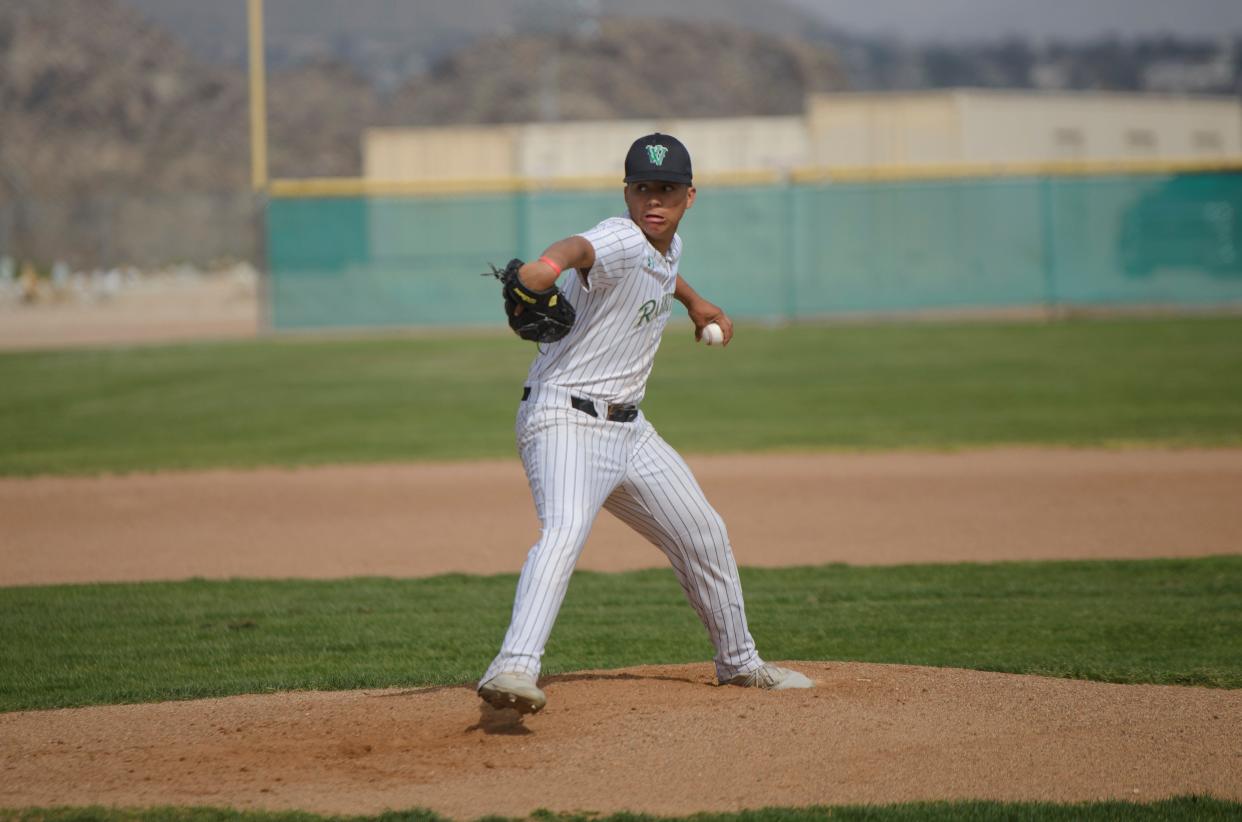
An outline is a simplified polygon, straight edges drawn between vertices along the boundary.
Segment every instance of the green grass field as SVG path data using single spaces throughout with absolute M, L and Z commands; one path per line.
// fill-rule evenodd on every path
M 198 581 L 0 589 L 0 659 L 0 711 L 214 696 L 291 689 L 336 689 L 469 683 L 485 668 L 506 628 L 516 577 L 452 575 L 420 580 L 362 579 L 331 581 Z M 766 656 L 775 659 L 850 660 L 947 666 L 1112 681 L 1242 687 L 1242 556 L 1188 560 L 1019 563 L 742 570 L 752 631 Z M 545 658 L 545 673 L 657 663 L 710 662 L 711 646 L 669 570 L 576 575 Z
M 1051 323 L 745 327 L 724 351 L 695 345 L 683 324 L 667 332 L 643 408 L 669 441 L 686 452 L 816 449 L 951 448 L 1012 443 L 1086 445 L 1242 445 L 1242 318 L 1122 319 Z M 6 353 L 0 357 L 0 474 L 17 475 L 512 456 L 512 418 L 533 348 L 513 338 L 492 335 L 445 338 L 281 339 L 241 343 L 104 350 Z
M 668 440 L 685 452 L 909 448 L 951 449 L 1004 444 L 1094 446 L 1242 446 L 1242 317 L 1057 322 L 743 327 L 727 351 L 695 346 L 683 325 L 667 333 L 644 408 Z M 0 354 L 0 474 L 9 476 L 513 456 L 512 420 L 532 347 L 490 334 L 447 338 L 275 339 L 241 343 Z M 1 588 L 0 595 L 0 711 L 200 697 L 296 688 L 404 687 L 472 681 L 490 658 L 507 622 L 515 578 L 504 576 L 320 581 L 250 580 Z M 976 564 L 874 568 L 742 569 L 753 634 L 770 658 L 855 660 L 950 666 L 1113 681 L 1242 688 L 1242 556 L 1190 560 Z M 547 653 L 547 673 L 645 663 L 708 661 L 711 647 L 668 571 L 576 575 Z M 770 810 L 691 817 L 698 822 L 800 822 L 814 820 L 1145 820 L 1242 818 L 1240 803 L 1188 797 L 1146 804 L 943 803 Z M 341 817 L 196 808 L 132 809 L 0 809 L 0 819 L 70 822 L 168 819 L 183 822 L 318 822 Z M 348 820 L 438 822 L 434 813 L 411 811 Z M 536 813 L 541 822 L 577 822 L 581 817 Z M 608 822 L 655 822 L 653 817 L 617 815 Z

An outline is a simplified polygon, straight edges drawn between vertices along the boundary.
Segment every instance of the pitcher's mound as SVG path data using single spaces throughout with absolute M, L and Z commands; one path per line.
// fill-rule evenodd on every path
M 626 810 L 670 815 L 764 807 L 945 799 L 1047 800 L 1153 799 L 1195 793 L 1242 801 L 1242 692 L 1165 686 L 1129 686 L 962 670 L 852 663 L 791 662 L 818 682 L 816 689 L 775 693 L 714 686 L 710 665 L 656 666 L 553 676 L 541 681 L 550 701 L 543 713 L 527 718 L 485 707 L 468 685 L 414 690 L 285 693 L 198 701 L 0 714 L 0 807 L 99 803 L 122 806 L 207 805 L 354 813 L 422 807 L 459 819 L 494 814 L 524 816 L 535 810 L 616 812 Z

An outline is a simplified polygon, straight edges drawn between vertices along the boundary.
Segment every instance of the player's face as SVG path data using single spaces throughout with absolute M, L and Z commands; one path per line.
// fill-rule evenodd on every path
M 627 184 L 625 190 L 625 199 L 630 215 L 657 249 L 667 252 L 680 221 L 686 210 L 694 203 L 695 187 L 684 184 L 660 181 L 641 181 Z

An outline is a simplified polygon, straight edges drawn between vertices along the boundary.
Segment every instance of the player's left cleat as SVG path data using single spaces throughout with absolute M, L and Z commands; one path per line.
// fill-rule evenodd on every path
M 522 714 L 533 714 L 542 709 L 546 703 L 546 696 L 537 686 L 534 678 L 527 674 L 519 672 L 501 672 L 478 687 L 478 695 L 495 709 L 513 708 Z
M 814 687 L 814 682 L 801 673 L 774 665 L 766 663 L 759 668 L 747 673 L 738 675 L 722 683 L 723 684 L 757 688 L 767 690 L 805 689 Z

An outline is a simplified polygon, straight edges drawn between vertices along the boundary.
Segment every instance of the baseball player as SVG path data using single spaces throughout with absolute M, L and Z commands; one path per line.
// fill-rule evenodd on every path
M 720 308 L 698 295 L 678 272 L 683 245 L 676 228 L 695 199 L 690 155 L 681 141 L 657 132 L 634 141 L 625 158 L 625 215 L 604 220 L 592 229 L 552 244 L 536 262 L 511 261 L 505 271 L 492 271 L 500 279 L 510 325 L 521 337 L 541 343 L 524 386 L 516 420 L 517 443 L 542 528 L 539 539 L 527 555 L 517 587 L 511 621 L 500 650 L 478 685 L 479 696 L 493 706 L 533 714 L 547 703 L 537 684 L 544 650 L 577 561 L 599 509 L 605 508 L 665 552 L 686 595 L 705 626 L 716 651 L 714 660 L 719 683 L 776 690 L 813 687 L 805 675 L 763 662 L 748 629 L 737 569 L 724 523 L 706 499 L 685 461 L 657 433 L 639 408 L 674 298 L 685 306 L 700 339 L 707 325 L 718 324 L 726 346 L 732 336 L 732 322 Z M 571 270 L 563 292 L 555 285 L 563 270 Z

